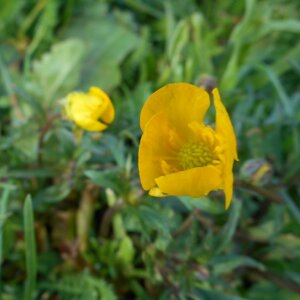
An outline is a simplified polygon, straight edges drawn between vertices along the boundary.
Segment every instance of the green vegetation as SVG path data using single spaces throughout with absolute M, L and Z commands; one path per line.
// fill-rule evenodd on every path
M 164 0 L 36 0 L 5 0 L 0 3 L 0 261 L 0 298 L 4 300 L 16 299 L 91 300 L 139 299 L 268 300 L 295 300 L 300 298 L 300 92 L 299 88 L 300 66 L 300 2 L 296 0 L 247 0 L 243 1 L 225 0 Z M 216 192 L 200 199 L 192 199 L 187 197 L 151 198 L 140 188 L 137 165 L 137 154 L 140 135 L 139 112 L 147 97 L 164 84 L 179 81 L 191 82 L 208 88 L 217 85 L 234 124 L 238 142 L 239 162 L 235 164 L 235 197 L 229 210 L 225 212 L 223 194 Z M 110 95 L 116 109 L 116 120 L 103 134 L 84 133 L 80 143 L 76 142 L 73 124 L 63 118 L 61 100 L 72 90 L 86 91 L 90 85 L 99 86 Z

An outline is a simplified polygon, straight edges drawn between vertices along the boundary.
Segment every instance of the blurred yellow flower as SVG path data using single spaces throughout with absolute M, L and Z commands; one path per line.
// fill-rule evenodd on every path
M 166 196 L 170 195 L 199 197 L 205 195 L 212 190 L 223 189 L 225 194 L 225 207 L 229 207 L 232 198 L 233 188 L 233 175 L 232 171 L 233 161 L 238 159 L 236 148 L 236 140 L 233 127 L 229 116 L 221 100 L 217 88 L 212 91 L 216 116 L 216 122 L 215 129 L 202 123 L 210 104 L 209 94 L 204 90 L 189 83 L 174 83 L 165 86 L 154 93 L 148 98 L 141 112 L 140 125 L 143 132 L 139 149 L 139 170 L 142 187 L 153 196 Z
M 102 131 L 106 129 L 108 124 L 109 124 L 114 120 L 115 112 L 114 107 L 108 95 L 102 90 L 96 87 L 91 87 L 88 93 L 74 92 L 69 94 L 66 99 L 66 103 L 65 108 L 67 117 L 80 127 L 88 131 Z

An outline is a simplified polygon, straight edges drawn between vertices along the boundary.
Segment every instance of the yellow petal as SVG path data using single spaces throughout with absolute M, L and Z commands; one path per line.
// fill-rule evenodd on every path
M 226 109 L 221 100 L 220 95 L 218 89 L 215 88 L 212 92 L 213 94 L 214 100 L 214 104 L 216 111 L 216 132 L 218 133 L 224 138 L 227 143 L 228 148 L 232 156 L 235 160 L 238 160 L 237 152 L 236 139 L 233 127 L 230 118 Z
M 68 103 L 67 108 L 67 115 L 73 120 L 75 120 L 76 115 L 84 114 L 89 116 L 90 118 L 94 119 L 98 119 L 103 113 L 106 109 L 107 107 L 107 103 L 101 99 L 95 96 L 77 92 L 74 92 L 69 95 L 67 99 Z
M 113 105 L 108 95 L 102 90 L 96 87 L 91 87 L 89 91 L 89 95 L 91 95 L 103 100 L 105 102 L 106 106 L 105 110 L 102 112 L 100 118 L 106 123 L 110 123 L 114 120 L 115 114 L 114 106 Z
M 155 197 L 163 197 L 167 196 L 166 194 L 162 193 L 160 189 L 156 187 L 152 188 L 149 190 L 149 195 Z
M 140 121 L 140 125 L 143 132 L 146 125 L 154 115 L 160 112 L 165 112 L 168 116 L 169 119 L 172 124 L 176 124 L 178 129 L 185 129 L 188 123 L 195 121 L 201 122 L 210 104 L 209 96 L 205 90 L 188 83 L 172 83 L 174 84 L 169 84 L 159 89 L 148 98 L 141 112 Z
M 163 161 L 167 162 L 172 158 L 173 150 L 170 145 L 168 137 L 170 132 L 169 123 L 164 113 L 158 113 L 149 121 L 141 138 L 139 149 L 139 156 L 138 161 L 140 178 L 142 186 L 146 190 L 148 190 L 155 186 L 155 178 L 163 175 L 163 171 L 161 166 Z
M 233 190 L 233 175 L 232 171 L 233 165 L 233 159 L 238 160 L 236 141 L 234 130 L 229 116 L 220 98 L 219 91 L 215 89 L 212 91 L 214 99 L 214 103 L 216 110 L 216 130 L 219 135 L 226 141 L 225 153 L 224 166 L 224 176 L 223 174 L 224 180 L 223 187 L 225 195 L 225 204 L 226 210 L 229 206 L 232 198 Z
M 233 164 L 233 160 L 226 162 L 225 164 L 225 168 L 224 183 L 223 187 L 225 196 L 225 208 L 228 209 L 232 199 L 233 193 L 233 174 L 232 170 Z
M 206 167 L 201 167 L 189 169 L 184 171 L 174 173 L 156 178 L 155 182 L 156 182 L 161 193 L 177 196 L 184 196 L 199 197 L 205 195 L 211 191 L 221 188 L 222 184 L 221 174 L 221 170 L 217 167 L 213 166 L 204 166 Z
M 88 131 L 102 131 L 106 129 L 107 127 L 108 126 L 103 123 L 101 123 L 101 122 L 91 118 L 90 117 L 83 114 L 76 114 L 76 116 L 74 118 L 75 123 L 80 127 Z

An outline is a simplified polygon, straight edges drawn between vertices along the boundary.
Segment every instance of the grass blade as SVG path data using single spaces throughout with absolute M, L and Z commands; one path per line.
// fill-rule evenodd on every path
M 294 201 L 286 191 L 282 191 L 281 194 L 288 209 L 289 209 L 290 213 L 295 219 L 300 225 L 300 210 L 298 206 L 296 205 Z
M 242 205 L 241 202 L 236 199 L 233 202 L 229 212 L 229 217 L 227 222 L 217 239 L 216 253 L 218 254 L 222 252 L 230 243 L 232 239 L 237 228 L 242 209 Z
M 10 188 L 8 187 L 9 188 L 5 188 L 2 194 L 0 202 L 0 297 L 2 293 L 2 269 L 3 243 L 3 229 L 6 216 L 8 199 L 9 197 Z
M 24 216 L 24 221 L 25 243 L 26 269 L 27 275 L 27 279 L 25 285 L 25 289 L 24 300 L 32 300 L 35 288 L 36 282 L 36 275 L 37 271 L 36 262 L 36 245 L 34 229 L 34 218 L 33 214 L 32 201 L 30 196 L 28 195 L 25 200 L 24 211 L 23 210 Z
M 258 68 L 259 69 L 266 73 L 266 74 L 270 81 L 273 85 L 278 95 L 280 101 L 285 112 L 286 116 L 291 117 L 293 116 L 293 108 L 291 107 L 291 103 L 290 99 L 285 90 L 278 76 L 274 73 L 272 69 L 268 67 L 263 65 L 259 65 Z

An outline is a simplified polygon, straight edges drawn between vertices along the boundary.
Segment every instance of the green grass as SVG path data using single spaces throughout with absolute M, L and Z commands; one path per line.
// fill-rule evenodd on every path
M 70 0 L 32 1 L 13 0 L 0 3 L 0 289 L 0 299 L 106 299 L 204 299 L 297 300 L 300 293 L 300 191 L 299 187 L 300 165 L 300 95 L 299 86 L 300 64 L 300 5 L 298 0 L 195 1 L 125 0 Z M 149 95 L 165 84 L 180 81 L 190 82 L 205 87 L 217 85 L 234 124 L 238 142 L 239 162 L 235 164 L 235 190 L 233 204 L 226 212 L 222 193 L 212 193 L 200 199 L 184 197 L 155 199 L 145 194 L 140 187 L 137 166 L 137 155 L 140 136 L 139 115 L 142 106 Z M 62 116 L 62 99 L 70 92 L 76 90 L 85 91 L 92 85 L 99 86 L 110 94 L 116 109 L 116 120 L 103 134 L 84 133 L 80 143 L 76 143 L 73 125 Z M 263 166 L 268 166 L 268 172 L 263 172 Z
M 24 223 L 25 250 L 26 262 L 26 279 L 24 297 L 25 300 L 29 300 L 33 298 L 35 290 L 36 282 L 37 269 L 36 252 L 36 240 L 34 230 L 34 219 L 32 205 L 32 201 L 30 196 L 27 196 L 25 200 L 23 213 Z

